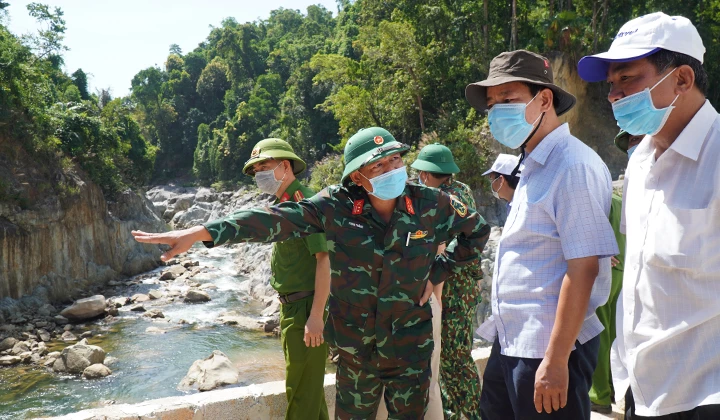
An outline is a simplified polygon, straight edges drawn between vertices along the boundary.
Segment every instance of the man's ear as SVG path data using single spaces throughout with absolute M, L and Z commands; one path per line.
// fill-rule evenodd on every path
M 353 171 L 349 176 L 350 180 L 357 185 L 361 185 L 361 177 L 358 171 Z
M 554 96 L 554 92 L 549 88 L 545 88 L 540 92 L 541 106 L 541 111 L 545 112 L 549 110 L 553 107 Z
M 695 84 L 695 75 L 693 69 L 688 65 L 681 65 L 676 72 L 677 75 L 675 79 L 676 81 L 676 85 L 674 90 L 676 95 L 680 95 L 685 93 L 691 90 Z

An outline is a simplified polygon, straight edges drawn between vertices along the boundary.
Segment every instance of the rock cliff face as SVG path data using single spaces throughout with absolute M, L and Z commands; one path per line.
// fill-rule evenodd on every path
M 0 300 L 0 318 L 5 310 L 19 303 L 13 300 L 24 297 L 21 303 L 25 306 L 64 301 L 84 295 L 95 286 L 102 285 L 112 279 L 137 274 L 156 267 L 160 253 L 157 246 L 141 245 L 133 240 L 130 232 L 134 229 L 161 231 L 168 228 L 144 196 L 129 191 L 121 195 L 115 203 L 108 203 L 97 185 L 81 180 L 79 175 L 76 184 L 78 192 L 69 198 L 61 199 L 57 195 L 49 194 L 27 209 L 8 203 L 0 203 Z

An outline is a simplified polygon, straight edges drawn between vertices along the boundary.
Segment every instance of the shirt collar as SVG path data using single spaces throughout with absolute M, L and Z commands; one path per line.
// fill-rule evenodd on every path
M 695 115 L 672 144 L 669 149 L 692 160 L 697 161 L 701 149 L 707 138 L 707 134 L 717 118 L 717 112 L 707 99 L 705 103 Z
M 301 187 L 300 183 L 296 178 L 286 189 L 282 195 L 281 193 L 281 197 L 285 194 L 289 195 L 287 196 L 292 198 L 293 194 Z M 281 202 L 280 198 L 276 197 L 275 202 L 276 203 Z
M 526 157 L 540 164 L 540 165 L 544 165 L 547 159 L 554 148 L 560 141 L 570 135 L 569 127 L 566 122 L 551 132 L 543 139 L 540 142 L 532 152 Z

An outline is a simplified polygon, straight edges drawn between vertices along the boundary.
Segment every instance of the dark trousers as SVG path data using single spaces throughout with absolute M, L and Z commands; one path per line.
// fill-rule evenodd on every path
M 625 396 L 625 420 L 640 420 L 644 419 L 661 420 L 716 420 L 720 419 L 720 405 L 712 405 L 700 406 L 688 411 L 653 417 L 649 417 L 639 416 L 635 414 L 635 408 L 634 397 L 629 386 Z
M 534 359 L 505 356 L 501 354 L 499 342 L 496 337 L 484 374 L 480 405 L 481 416 L 483 420 L 532 420 L 536 419 L 549 420 L 590 420 L 590 401 L 588 393 L 592 382 L 592 376 L 596 366 L 599 347 L 599 337 L 596 337 L 581 345 L 577 341 L 568 362 L 569 374 L 569 381 L 567 405 L 563 408 L 550 414 L 537 412 L 534 403 L 534 392 L 535 374 L 542 359 Z

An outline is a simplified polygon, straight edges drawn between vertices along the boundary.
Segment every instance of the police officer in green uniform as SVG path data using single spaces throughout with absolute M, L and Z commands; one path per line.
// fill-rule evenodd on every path
M 458 273 L 454 274 L 444 287 L 436 287 L 435 293 L 442 303 L 441 349 L 440 360 L 440 385 L 442 404 L 446 419 L 455 419 L 464 416 L 469 420 L 479 419 L 479 406 L 480 384 L 478 371 L 471 354 L 473 337 L 472 324 L 475 310 L 480 301 L 479 282 L 482 278 L 482 273 L 478 263 L 474 262 L 463 267 Z M 419 182 L 433 188 L 437 188 L 459 200 L 473 210 L 476 206 L 472 191 L 469 186 L 454 179 L 454 175 L 460 172 L 450 149 L 440 144 L 432 144 L 424 147 L 411 167 L 417 170 Z M 455 243 L 451 242 L 449 247 L 454 247 Z
M 271 285 L 278 293 L 282 304 L 280 318 L 281 340 L 286 363 L 286 391 L 288 403 L 285 419 L 329 419 L 323 384 L 328 350 L 323 338 L 323 330 L 325 322 L 325 308 L 330 286 L 330 267 L 325 234 L 318 233 L 302 238 L 291 238 L 274 244 L 271 260 Z M 288 143 L 280 139 L 270 138 L 258 142 L 252 150 L 250 159 L 245 163 L 243 171 L 246 175 L 253 176 L 260 190 L 267 194 L 276 196 L 276 204 L 289 201 L 298 202 L 307 197 L 312 197 L 314 192 L 300 183 L 295 177 L 306 169 L 306 163 L 298 157 Z
M 478 259 L 491 230 L 481 217 L 458 200 L 431 188 L 407 183 L 407 174 L 401 155 L 410 148 L 399 142 L 385 129 L 374 127 L 361 130 L 349 139 L 344 154 L 346 164 L 341 185 L 330 186 L 314 196 L 298 202 L 289 201 L 267 208 L 241 210 L 225 218 L 181 231 L 158 233 L 132 232 L 139 242 L 168 244 L 172 248 L 161 256 L 165 259 L 186 251 L 198 240 L 211 247 L 230 242 L 275 242 L 324 232 L 327 236 L 332 278 L 326 338 L 339 352 L 336 388 L 336 417 L 340 419 L 369 419 L 384 395 L 390 419 L 420 420 L 425 412 L 429 382 L 429 361 L 433 348 L 430 306 L 426 304 L 435 284 L 443 283 L 455 269 Z M 454 249 L 436 257 L 438 244 L 457 237 Z

